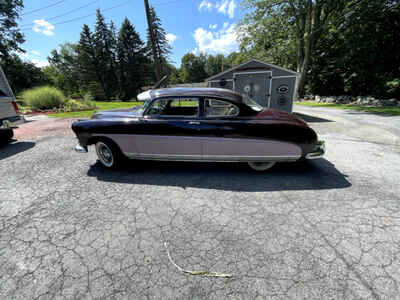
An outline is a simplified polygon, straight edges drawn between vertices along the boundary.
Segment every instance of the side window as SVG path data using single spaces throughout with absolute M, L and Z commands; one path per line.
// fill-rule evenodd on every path
M 239 108 L 233 104 L 232 103 L 220 100 L 206 98 L 205 101 L 205 116 L 208 117 L 230 117 L 237 116 L 239 113 Z
M 170 116 L 189 117 L 193 117 L 198 115 L 199 111 L 199 100 L 196 98 L 168 98 L 164 99 L 161 99 L 154 101 L 151 107 L 146 114 L 164 116 L 168 117 Z

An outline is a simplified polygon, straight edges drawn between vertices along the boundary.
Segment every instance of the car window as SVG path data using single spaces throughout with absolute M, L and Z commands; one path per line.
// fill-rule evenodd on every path
M 164 99 L 159 99 L 154 101 L 152 105 L 146 114 L 155 115 L 170 117 L 174 116 L 185 117 L 190 117 L 197 116 L 199 112 L 199 100 L 196 98 L 168 98 Z
M 228 117 L 237 116 L 239 113 L 239 108 L 233 104 L 232 103 L 220 100 L 206 98 L 205 101 L 205 116 L 208 117 Z

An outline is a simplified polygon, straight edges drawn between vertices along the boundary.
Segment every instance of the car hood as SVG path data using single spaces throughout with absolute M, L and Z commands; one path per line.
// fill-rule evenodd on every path
M 137 109 L 135 108 L 130 108 L 128 109 L 116 109 L 101 111 L 95 112 L 92 117 L 92 119 L 100 119 L 119 118 L 134 118 L 139 117 L 139 113 Z

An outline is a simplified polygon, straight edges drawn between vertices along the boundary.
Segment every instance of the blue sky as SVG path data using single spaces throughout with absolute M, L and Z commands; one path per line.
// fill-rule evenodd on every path
M 107 21 L 112 21 L 119 27 L 125 17 L 129 18 L 144 41 L 147 26 L 143 0 L 31 0 L 23 2 L 25 6 L 19 22 L 21 30 L 25 35 L 26 41 L 21 47 L 27 51 L 21 55 L 25 60 L 29 60 L 40 66 L 47 65 L 47 57 L 51 51 L 64 42 L 78 42 L 82 26 L 86 22 L 92 29 L 95 22 L 95 10 L 100 7 Z M 215 54 L 219 53 L 228 54 L 237 49 L 237 37 L 234 28 L 238 21 L 243 15 L 239 5 L 240 0 L 149 0 L 150 4 L 154 6 L 163 23 L 172 47 L 171 61 L 176 65 L 180 65 L 181 57 L 189 52 Z M 91 15 L 84 18 L 77 19 L 87 15 Z

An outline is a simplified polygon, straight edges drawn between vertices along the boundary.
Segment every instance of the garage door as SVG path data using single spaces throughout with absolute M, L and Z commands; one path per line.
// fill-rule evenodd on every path
M 246 94 L 257 102 L 261 105 L 265 107 L 269 107 L 270 99 L 270 86 L 271 82 L 272 72 L 243 72 L 239 73 L 234 73 L 234 91 Z

